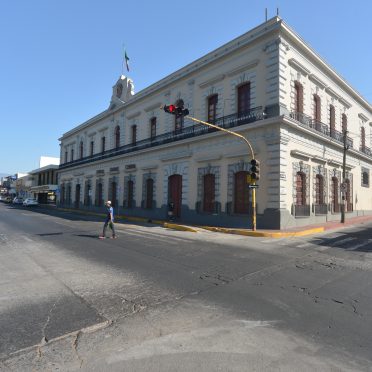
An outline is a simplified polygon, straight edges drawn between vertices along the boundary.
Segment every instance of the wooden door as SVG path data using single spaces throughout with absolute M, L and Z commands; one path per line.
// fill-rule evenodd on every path
M 80 184 L 78 184 L 76 185 L 75 198 L 75 208 L 79 208 L 80 204 Z
M 240 214 L 249 214 L 249 190 L 247 182 L 247 178 L 248 172 L 244 171 L 239 172 L 235 173 L 235 183 L 234 208 L 234 212 Z
M 203 208 L 204 212 L 211 213 L 215 212 L 214 211 L 215 195 L 215 175 L 213 174 L 206 174 L 204 177 L 204 185 L 203 204 Z
M 179 217 L 181 216 L 182 194 L 182 176 L 177 174 L 176 174 L 169 177 L 168 182 L 169 199 L 169 203 L 174 203 L 173 216 L 175 217 Z

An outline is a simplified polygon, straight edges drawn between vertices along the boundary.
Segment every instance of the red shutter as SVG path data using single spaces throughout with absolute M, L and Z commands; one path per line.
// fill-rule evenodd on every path
M 248 172 L 244 171 L 240 171 L 235 174 L 235 182 L 234 209 L 235 213 L 244 214 L 249 214 L 249 190 L 247 182 L 247 178 Z
M 208 174 L 204 176 L 204 195 L 203 206 L 204 212 L 212 213 L 214 211 L 215 193 L 215 175 L 213 174 Z
M 249 111 L 250 109 L 250 83 L 246 83 L 238 88 L 238 114 L 243 114 Z

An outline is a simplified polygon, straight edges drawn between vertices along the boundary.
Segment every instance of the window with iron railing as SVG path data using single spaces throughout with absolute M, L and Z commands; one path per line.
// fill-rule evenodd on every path
M 115 131 L 115 148 L 121 147 L 120 146 L 120 126 L 116 126 Z

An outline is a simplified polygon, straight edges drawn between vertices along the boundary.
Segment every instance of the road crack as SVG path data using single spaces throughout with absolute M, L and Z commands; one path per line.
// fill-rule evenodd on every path
M 84 361 L 79 354 L 78 349 L 78 343 L 80 338 L 82 334 L 81 330 L 79 330 L 76 334 L 74 340 L 73 338 L 72 347 L 74 352 L 76 356 L 80 363 L 79 368 L 80 370 Z

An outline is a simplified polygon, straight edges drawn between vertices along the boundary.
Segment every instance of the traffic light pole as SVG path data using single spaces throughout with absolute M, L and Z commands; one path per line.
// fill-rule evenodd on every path
M 211 127 L 216 129 L 230 134 L 240 138 L 241 139 L 247 144 L 253 160 L 254 158 L 255 160 L 253 149 L 249 141 L 242 135 L 237 133 L 207 122 L 197 119 L 188 115 L 186 117 L 195 122 Z M 256 232 L 256 189 L 254 186 L 252 189 L 252 230 Z M 255 181 L 254 179 L 252 185 L 255 186 Z

